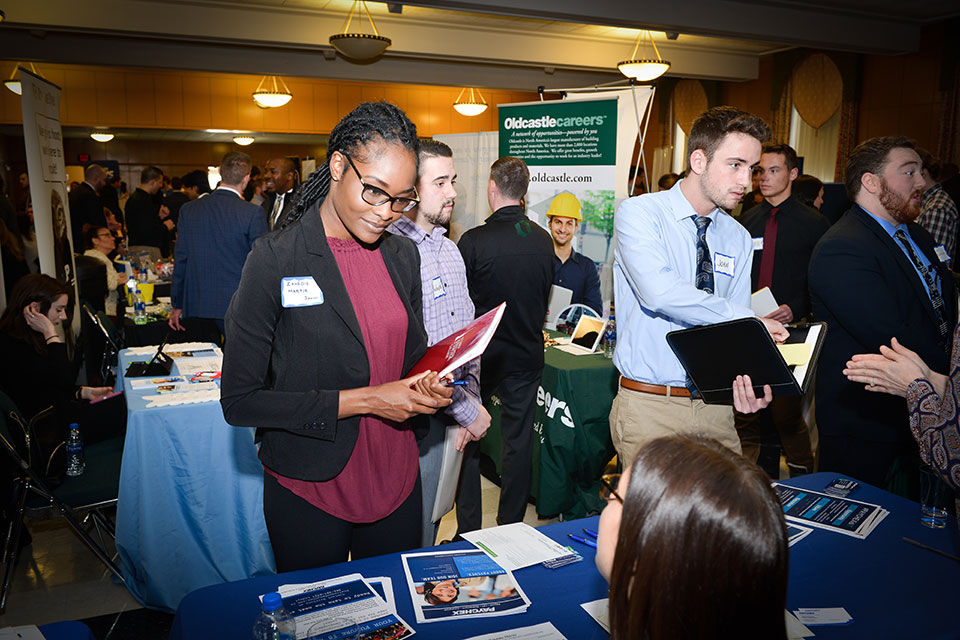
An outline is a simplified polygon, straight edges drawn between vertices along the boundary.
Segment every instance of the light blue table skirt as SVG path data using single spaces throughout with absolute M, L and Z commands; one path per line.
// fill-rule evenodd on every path
M 233 427 L 225 423 L 219 402 L 147 409 L 145 397 L 155 390 L 132 390 L 128 381 L 122 381 L 128 409 L 128 423 L 122 464 L 117 517 L 116 540 L 122 568 L 130 594 L 147 607 L 173 612 L 185 594 L 201 587 L 275 573 L 275 564 L 262 510 L 263 470 L 257 458 L 253 429 Z M 145 357 L 132 356 L 125 350 L 120 354 L 119 372 L 125 370 L 128 363 Z

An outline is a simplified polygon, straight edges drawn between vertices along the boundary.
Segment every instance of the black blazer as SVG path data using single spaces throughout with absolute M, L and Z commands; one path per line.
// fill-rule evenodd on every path
M 283 224 L 293 211 L 295 207 L 295 200 L 294 195 L 297 189 L 295 185 L 290 191 L 286 192 L 281 211 L 272 227 L 270 227 L 274 204 L 278 196 L 275 192 L 267 196 L 260 205 L 266 213 L 268 228 L 272 230 L 281 228 Z
M 777 216 L 777 233 L 771 291 L 779 304 L 787 304 L 791 309 L 795 320 L 799 320 L 811 312 L 807 282 L 808 266 L 814 247 L 830 226 L 829 221 L 816 210 L 803 204 L 792 195 L 781 204 Z M 772 207 L 766 200 L 745 213 L 738 221 L 744 226 L 754 239 L 763 238 Z M 763 250 L 754 250 L 752 269 L 752 292 L 757 290 Z
M 916 353 L 936 372 L 949 374 L 949 332 L 945 340 L 940 337 L 936 315 L 923 283 L 898 243 L 865 211 L 855 204 L 823 237 L 815 249 L 810 263 L 809 280 L 814 319 L 828 322 L 828 331 L 819 361 L 816 383 L 816 418 L 819 429 L 824 435 L 854 437 L 869 441 L 892 442 L 910 440 L 905 399 L 896 396 L 866 391 L 863 384 L 848 381 L 842 372 L 851 356 L 860 353 L 877 353 L 880 345 L 889 345 L 892 336 Z M 954 327 L 957 319 L 957 294 L 952 274 L 935 255 L 933 237 L 919 225 L 912 223 L 907 226 L 911 236 L 939 273 L 948 328 Z
M 226 342 L 221 385 L 221 404 L 226 422 L 238 426 L 255 426 L 261 445 L 259 457 L 265 466 L 286 477 L 310 481 L 326 481 L 336 476 L 348 461 L 358 437 L 360 416 L 338 420 L 339 391 L 369 385 L 369 364 L 359 324 L 337 264 L 327 242 L 317 204 L 299 220 L 284 229 L 258 238 L 246 261 L 239 286 L 225 315 Z M 385 234 L 378 247 L 408 316 L 403 372 L 407 372 L 426 351 L 426 335 L 423 328 L 419 253 L 408 238 Z M 281 302 L 281 278 L 293 276 L 313 276 L 323 293 L 324 303 L 310 307 L 282 308 Z
M 69 197 L 71 223 L 73 235 L 74 250 L 82 254 L 84 245 L 82 231 L 85 224 L 101 227 L 105 227 L 107 223 L 100 196 L 88 183 L 82 181 L 77 188 L 70 192 Z

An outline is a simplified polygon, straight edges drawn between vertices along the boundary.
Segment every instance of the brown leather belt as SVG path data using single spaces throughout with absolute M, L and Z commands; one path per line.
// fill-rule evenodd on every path
M 627 389 L 647 393 L 664 396 L 679 397 L 690 397 L 690 392 L 686 387 L 678 386 L 667 386 L 650 384 L 637 381 L 620 376 L 620 386 Z

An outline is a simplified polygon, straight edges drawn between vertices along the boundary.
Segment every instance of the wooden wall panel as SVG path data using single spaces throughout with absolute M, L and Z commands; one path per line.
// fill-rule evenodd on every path
M 181 128 L 185 126 L 184 116 L 183 87 L 183 76 L 173 75 L 155 74 L 154 79 L 157 121 L 155 126 L 160 127 Z
M 429 98 L 429 93 L 427 89 L 418 87 L 408 89 L 408 108 L 406 112 L 408 116 L 418 127 L 418 135 L 428 135 L 422 132 L 428 130 L 432 128 L 430 113 Z
M 264 110 L 256 105 L 252 98 L 252 94 L 256 89 L 260 79 L 250 76 L 238 76 L 237 83 L 238 117 L 238 129 L 242 130 L 259 131 L 263 130 L 264 122 L 263 118 Z
M 301 132 L 309 132 L 316 131 L 313 92 L 313 86 L 309 83 L 291 81 L 287 83 L 294 97 L 288 105 L 290 131 Z
M 212 128 L 235 129 L 239 127 L 238 120 L 238 92 L 236 78 L 228 76 L 219 76 L 210 79 L 210 92 L 211 124 Z
M 362 95 L 363 91 L 362 85 L 352 84 L 341 84 L 337 86 L 338 120 L 350 112 L 363 101 Z
M 97 102 L 96 75 L 94 71 L 82 70 L 66 75 L 61 96 L 62 105 L 61 113 L 64 117 L 63 125 L 69 122 L 76 125 L 88 126 L 99 123 L 97 116 Z
M 127 113 L 127 123 L 131 126 L 137 127 L 144 126 L 155 126 L 158 120 L 157 115 L 157 102 L 153 75 L 132 72 L 124 74 L 124 79 Z
M 214 128 L 211 106 L 211 92 L 210 77 L 190 74 L 183 76 L 183 122 L 186 127 L 196 129 Z
M 119 126 L 128 124 L 127 115 L 126 94 L 123 73 L 98 70 L 95 75 L 97 113 L 96 122 L 117 122 Z
M 452 105 L 455 95 L 451 96 L 450 90 L 443 88 L 430 88 L 429 93 L 430 125 L 429 130 L 425 130 L 421 135 L 431 135 L 430 136 L 444 132 L 453 131 L 451 127 L 451 114 L 455 113 L 453 110 Z
M 321 82 L 313 84 L 314 121 L 317 132 L 329 133 L 340 119 L 337 86 L 333 83 Z

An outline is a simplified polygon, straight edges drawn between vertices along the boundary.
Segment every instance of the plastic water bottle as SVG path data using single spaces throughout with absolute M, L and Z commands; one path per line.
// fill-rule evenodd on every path
M 253 629 L 253 640 L 296 640 L 296 623 L 293 617 L 282 607 L 282 599 L 279 593 L 273 592 L 265 595 L 262 601 L 262 611 L 256 620 Z
M 604 339 L 604 356 L 609 359 L 613 358 L 617 340 L 615 316 L 612 311 L 606 325 Z
M 78 476 L 82 474 L 85 468 L 83 444 L 77 423 L 71 423 L 68 436 L 66 443 L 67 459 L 67 467 L 66 474 L 69 476 Z
M 145 309 L 145 303 L 139 287 L 137 287 L 135 291 L 134 300 L 134 323 L 138 325 L 142 325 L 147 323 L 147 315 Z

